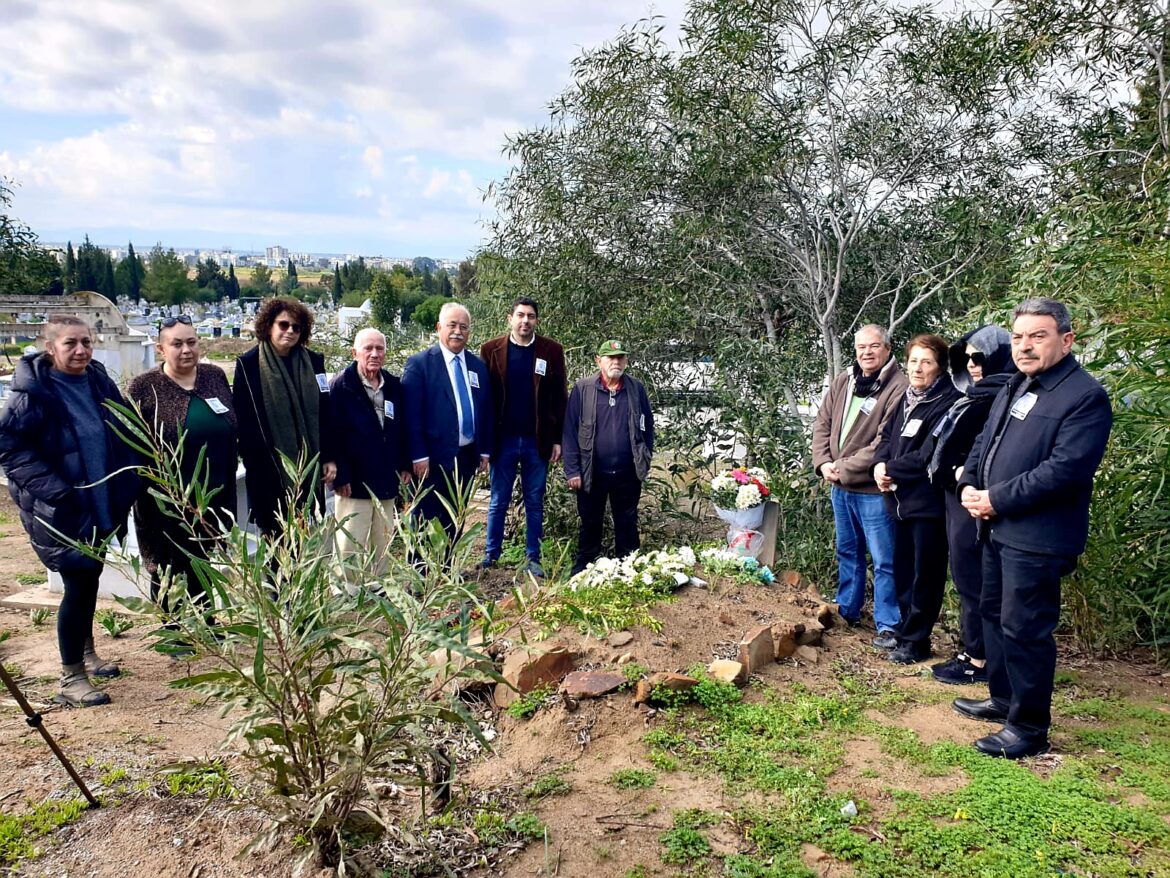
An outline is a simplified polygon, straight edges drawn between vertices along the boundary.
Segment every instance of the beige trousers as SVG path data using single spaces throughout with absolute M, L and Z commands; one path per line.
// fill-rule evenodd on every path
M 378 561 L 376 573 L 385 573 L 387 548 L 396 524 L 395 500 L 362 499 L 334 496 L 334 513 L 338 526 L 336 534 L 336 550 L 340 559 L 372 549 Z

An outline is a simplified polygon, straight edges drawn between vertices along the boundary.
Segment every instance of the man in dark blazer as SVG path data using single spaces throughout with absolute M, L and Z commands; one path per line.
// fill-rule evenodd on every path
M 525 513 L 526 535 L 526 569 L 536 577 L 545 575 L 540 565 L 543 528 L 543 509 L 549 466 L 561 459 L 561 442 L 567 398 L 567 381 L 564 348 L 556 341 L 535 333 L 539 322 L 537 301 L 522 296 L 513 303 L 509 316 L 509 333 L 484 343 L 479 350 L 490 374 L 495 423 L 494 428 L 495 447 L 492 456 L 491 499 L 488 512 L 485 554 L 480 566 L 487 568 L 495 564 L 502 551 L 505 522 L 519 468 Z
M 432 490 L 420 503 L 417 512 L 426 519 L 438 518 L 451 536 L 456 537 L 456 524 L 445 511 L 440 496 L 457 505 L 449 490 L 449 484 L 464 496 L 476 471 L 488 472 L 492 443 L 493 419 L 489 374 L 483 361 L 466 349 L 470 333 L 470 315 L 465 306 L 449 301 L 440 311 L 437 344 L 409 358 L 404 369 L 402 383 L 407 444 L 415 479 Z
M 399 483 L 410 481 L 411 468 L 403 439 L 405 418 L 400 379 L 383 368 L 386 350 L 385 335 L 375 328 L 367 327 L 356 334 L 353 345 L 354 361 L 331 380 L 330 387 L 333 413 L 337 421 L 336 466 L 334 512 L 337 523 L 337 554 L 340 560 L 372 551 L 379 573 L 385 570 L 386 553 L 395 523 L 395 502 L 399 493 Z M 343 573 L 349 578 L 359 572 L 343 565 Z
M 976 741 L 976 748 L 987 755 L 1017 759 L 1046 752 L 1056 655 L 1054 632 L 1060 617 L 1060 579 L 1072 571 L 1086 544 L 1093 477 L 1102 459 L 1112 423 L 1111 405 L 1103 387 L 1082 369 L 1070 352 L 1074 339 L 1067 308 L 1050 298 L 1024 300 L 1013 312 L 1012 355 L 1019 372 L 996 396 L 985 427 L 972 448 L 957 487 L 961 504 L 979 521 L 984 546 L 981 609 L 987 653 L 989 699 L 955 699 L 954 708 L 967 717 L 1003 723 L 1003 728 Z

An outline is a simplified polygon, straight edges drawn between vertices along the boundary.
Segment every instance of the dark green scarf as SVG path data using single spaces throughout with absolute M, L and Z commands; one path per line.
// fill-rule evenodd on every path
M 260 355 L 259 360 L 261 388 L 266 418 L 275 449 L 296 462 L 304 449 L 306 456 L 309 460 L 319 453 L 319 422 L 320 392 L 308 353 L 303 347 L 297 346 L 288 354 L 285 364 L 268 341 L 259 342 Z M 292 484 L 282 470 L 281 474 L 287 488 Z

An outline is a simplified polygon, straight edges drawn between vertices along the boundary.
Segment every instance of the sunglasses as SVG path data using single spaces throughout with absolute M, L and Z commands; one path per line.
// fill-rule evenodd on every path
M 985 353 L 978 351 L 976 351 L 968 355 L 969 362 L 978 367 L 983 367 L 987 359 Z
M 160 320 L 160 328 L 171 328 L 180 323 L 188 326 L 193 325 L 192 317 L 188 315 L 178 315 L 180 316 L 165 317 Z
M 301 330 L 300 325 L 286 320 L 279 320 L 275 322 L 279 329 L 283 331 L 290 331 L 298 334 Z

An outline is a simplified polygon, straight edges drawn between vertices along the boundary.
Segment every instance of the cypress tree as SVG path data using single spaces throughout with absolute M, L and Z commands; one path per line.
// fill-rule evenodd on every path
M 72 293 L 76 291 L 76 259 L 73 247 L 70 240 L 67 245 L 67 249 L 65 257 L 64 274 L 64 288 L 66 293 Z

